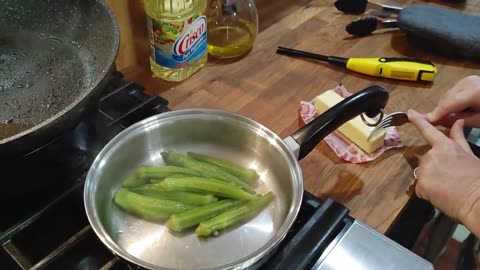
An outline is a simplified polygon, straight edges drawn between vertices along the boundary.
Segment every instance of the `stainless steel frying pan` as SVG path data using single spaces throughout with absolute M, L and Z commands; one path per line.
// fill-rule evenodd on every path
M 303 189 L 302 173 L 298 161 L 309 153 L 324 137 L 349 120 L 363 113 L 370 117 L 376 116 L 388 101 L 388 93 L 378 86 L 372 86 L 344 100 L 292 135 L 283 140 L 268 128 L 248 118 L 235 114 L 217 110 L 199 109 L 180 110 L 157 115 L 133 125 L 114 138 L 98 155 L 87 176 L 84 193 L 86 213 L 94 230 L 103 243 L 117 255 L 135 264 L 148 269 L 241 269 L 256 265 L 259 260 L 268 256 L 284 238 L 295 219 L 302 201 Z M 164 164 L 160 152 L 169 150 L 181 152 L 193 151 L 225 158 L 255 169 L 260 173 L 261 179 L 257 192 L 264 193 L 270 190 L 276 194 L 274 201 L 259 215 L 248 222 L 222 232 L 219 236 L 201 240 L 191 231 L 181 234 L 173 234 L 163 225 L 149 222 L 129 215 L 118 209 L 112 200 L 114 193 L 121 185 L 123 180 L 139 166 L 143 164 Z

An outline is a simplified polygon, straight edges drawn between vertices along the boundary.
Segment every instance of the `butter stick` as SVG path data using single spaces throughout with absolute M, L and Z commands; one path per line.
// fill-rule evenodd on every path
M 348 139 L 369 154 L 374 152 L 383 146 L 384 142 L 385 133 L 384 129 L 377 131 L 369 140 L 367 139 L 370 132 L 374 127 L 367 126 L 363 121 L 359 115 L 351 120 L 345 123 L 336 130 L 343 135 L 343 137 Z M 343 98 L 331 89 L 316 97 L 314 102 L 317 114 L 321 114 L 343 100 Z M 372 123 L 376 121 L 365 116 L 366 120 Z

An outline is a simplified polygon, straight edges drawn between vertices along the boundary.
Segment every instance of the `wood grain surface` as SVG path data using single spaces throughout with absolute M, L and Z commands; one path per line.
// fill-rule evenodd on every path
M 304 1 L 279 0 L 273 1 L 257 0 L 260 17 L 260 33 L 251 52 L 246 57 L 234 62 L 210 61 L 207 66 L 193 77 L 181 83 L 167 83 L 152 77 L 147 64 L 148 59 L 143 57 L 147 43 L 138 43 L 145 30 L 144 22 L 139 15 L 130 27 L 126 22 L 122 30 L 136 35 L 136 39 L 122 38 L 123 46 L 132 48 L 122 50 L 118 56 L 121 61 L 120 70 L 130 79 L 140 82 L 149 94 L 160 95 L 169 100 L 171 108 L 175 110 L 186 108 L 214 108 L 238 113 L 260 122 L 281 136 L 286 137 L 299 128 L 298 111 L 300 101 L 307 101 L 340 83 L 353 93 L 375 83 L 383 87 L 391 94 L 386 112 L 405 111 L 412 108 L 424 113 L 431 110 L 444 92 L 460 79 L 472 74 L 479 74 L 480 63 L 457 59 L 452 59 L 436 54 L 432 51 L 417 48 L 408 43 L 404 33 L 397 30 L 354 39 L 345 32 L 345 25 L 362 15 L 346 15 L 337 11 L 330 0 Z M 352 216 L 383 233 L 387 232 L 408 201 L 412 194 L 409 188 L 412 181 L 412 172 L 421 156 L 427 152 L 430 148 L 412 125 L 407 124 L 398 129 L 405 147 L 387 151 L 375 161 L 363 164 L 352 164 L 344 162 L 336 156 L 323 141 L 316 149 L 300 162 L 304 175 L 305 189 L 321 198 L 330 197 L 350 208 Z M 363 57 L 402 56 L 420 58 L 433 61 L 439 70 L 434 83 L 403 82 L 360 75 L 321 63 L 316 63 L 275 54 L 276 46 L 290 47 L 323 54 L 347 57 Z M 480 0 L 468 0 L 464 6 L 448 5 L 469 12 L 480 14 Z M 383 1 L 377 2 L 394 5 L 404 6 L 413 2 L 407 1 Z M 446 2 L 427 2 L 432 5 L 447 6 Z M 142 14 L 137 10 L 131 14 Z

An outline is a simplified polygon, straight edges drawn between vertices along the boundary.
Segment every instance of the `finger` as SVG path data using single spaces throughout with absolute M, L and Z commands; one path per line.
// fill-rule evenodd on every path
M 447 92 L 443 95 L 439 103 L 433 111 L 429 115 L 429 121 L 434 122 L 438 121 L 447 115 L 451 113 L 456 113 L 461 112 L 468 108 L 472 108 L 479 112 L 480 108 L 479 100 L 475 98 L 479 94 L 480 90 L 480 76 L 469 76 L 459 81 L 457 84 L 456 84 Z
M 427 121 L 426 117 L 413 110 L 409 110 L 408 113 L 408 117 L 410 121 L 419 131 L 427 141 L 429 144 L 433 146 L 434 144 L 444 142 L 446 138 L 446 136 Z
M 464 126 L 476 126 L 478 125 L 474 123 L 480 123 L 480 114 L 476 114 L 467 112 L 462 112 L 460 113 L 454 113 L 450 114 L 435 122 L 431 122 L 432 124 L 433 125 L 438 126 L 436 125 L 447 127 L 452 127 L 452 126 L 457 120 L 462 119 L 464 120 Z M 467 122 L 467 118 L 468 120 L 468 125 Z
M 416 194 L 418 198 L 425 200 L 429 201 L 428 200 L 428 197 L 427 199 L 426 194 L 424 194 L 422 189 L 418 184 L 417 182 L 417 185 L 415 187 L 415 194 Z
M 459 92 L 460 92 L 466 87 L 464 87 L 467 83 L 468 85 L 468 80 L 465 78 L 464 78 L 460 80 L 453 86 L 443 95 L 442 94 L 442 99 L 445 98 L 451 97 L 452 96 Z
M 441 108 L 445 104 L 449 107 L 449 104 L 455 103 L 455 98 L 458 94 L 459 93 L 463 92 L 466 87 L 468 88 L 469 82 L 468 77 L 463 79 L 458 82 L 450 89 L 445 93 L 442 96 L 438 104 L 434 110 L 429 114 L 429 118 L 430 122 L 433 122 L 440 121 L 442 118 L 451 113 L 455 113 L 455 111 L 445 112 L 445 110 Z
M 417 196 L 418 197 L 425 200 L 428 200 L 427 194 L 424 192 L 423 185 L 423 180 L 424 182 L 423 176 L 424 174 L 423 169 L 419 163 L 419 167 L 416 170 L 416 177 L 415 192 Z M 419 160 L 421 161 L 423 158 Z
M 459 81 L 450 89 L 445 93 L 443 94 L 441 99 L 447 99 L 455 95 L 460 92 L 461 92 L 466 88 L 470 88 L 475 86 L 472 86 L 472 78 L 469 77 L 477 77 L 475 76 L 467 76 Z M 477 79 L 473 79 L 474 82 Z
M 480 123 L 480 113 L 462 113 L 461 118 L 465 119 L 464 120 L 464 126 L 469 127 L 478 127 Z
M 438 104 L 431 113 L 428 114 L 429 122 L 436 122 L 440 120 L 450 114 L 454 113 L 458 113 L 463 111 L 471 105 L 472 101 L 471 91 L 465 90 L 456 93 L 445 98 L 442 98 Z
M 450 138 L 457 143 L 466 151 L 470 153 L 472 153 L 471 148 L 470 148 L 468 143 L 465 138 L 463 130 L 464 124 L 464 120 L 460 119 L 455 122 L 452 127 L 450 131 Z

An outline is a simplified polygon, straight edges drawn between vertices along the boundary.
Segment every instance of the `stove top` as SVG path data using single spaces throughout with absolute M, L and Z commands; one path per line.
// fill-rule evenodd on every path
M 47 145 L 28 155 L 20 162 L 10 163 L 3 160 L 2 195 L 0 199 L 0 212 L 3 216 L 0 220 L 0 269 L 137 269 L 110 252 L 95 235 L 88 222 L 83 205 L 83 186 L 86 174 L 95 157 L 106 143 L 121 131 L 130 125 L 150 116 L 168 111 L 168 101 L 158 96 L 148 96 L 143 94 L 143 87 L 133 82 L 125 81 L 120 73 L 116 72 L 112 78 L 96 108 L 83 119 L 74 130 L 69 131 Z M 295 223 L 275 253 L 258 264 L 261 269 L 290 269 L 289 264 L 297 269 L 313 269 L 322 253 L 332 241 L 352 220 L 348 215 L 348 209 L 330 200 L 320 201 L 306 191 L 301 208 Z

